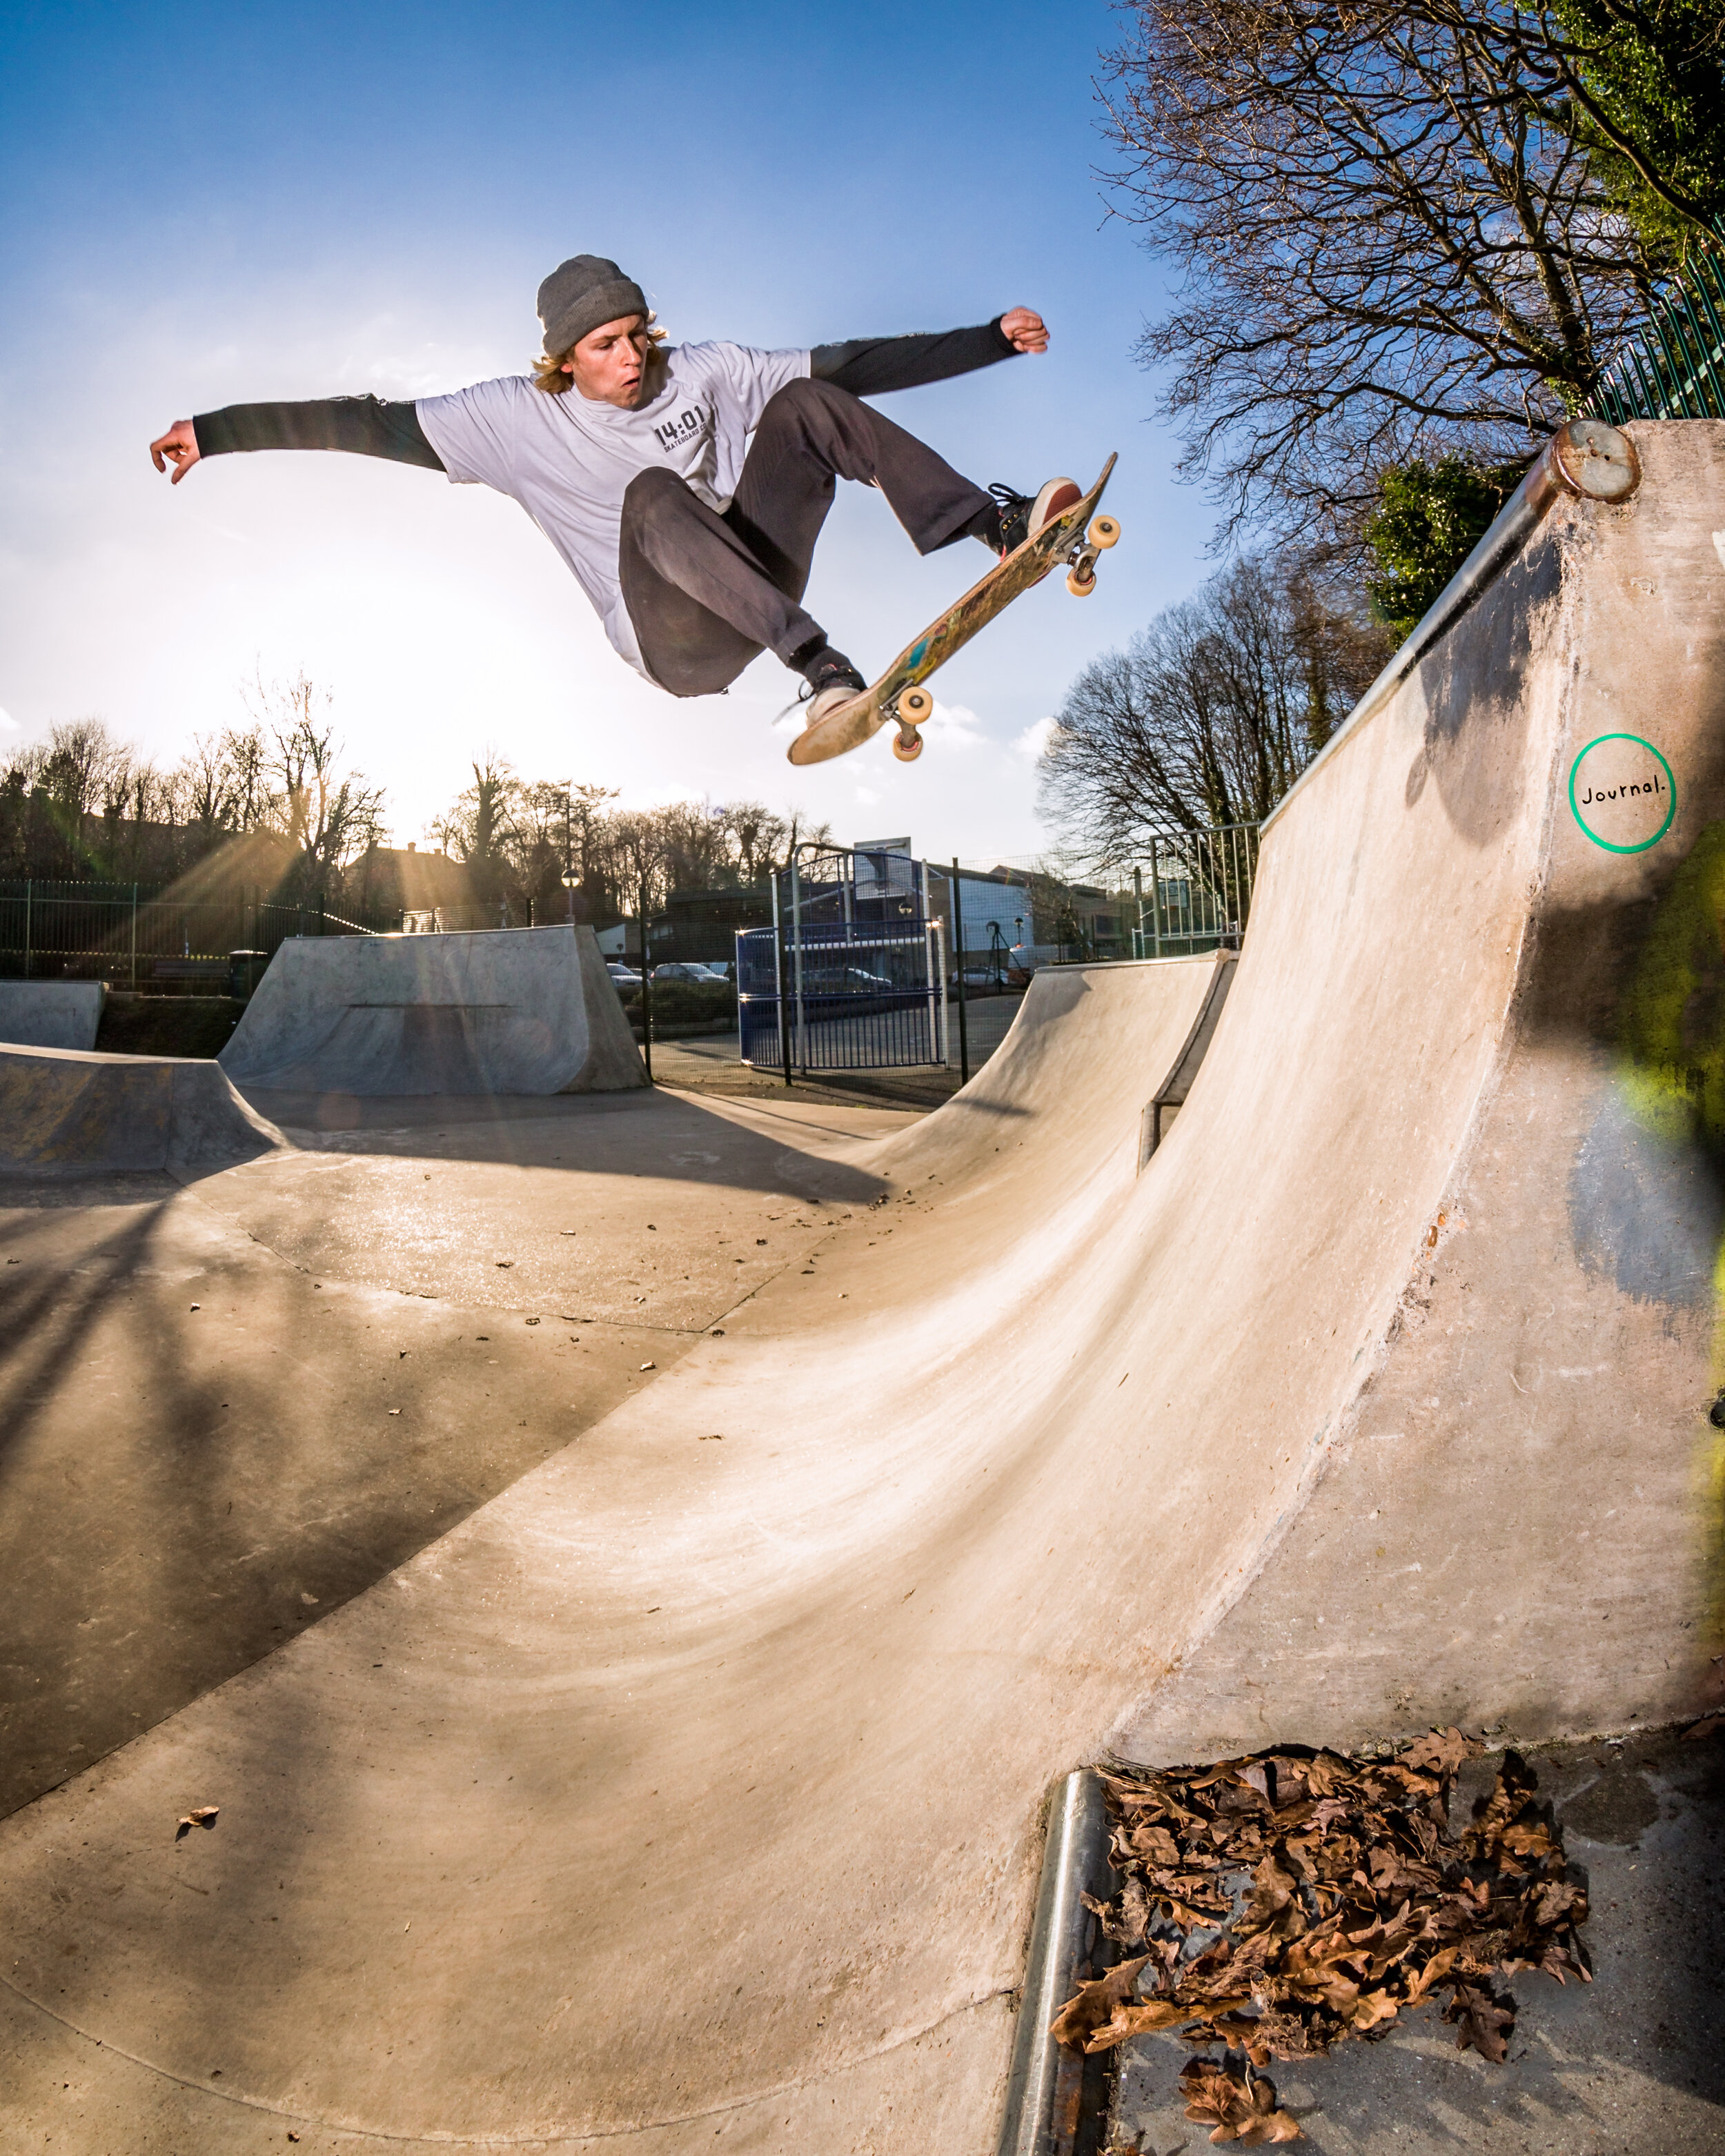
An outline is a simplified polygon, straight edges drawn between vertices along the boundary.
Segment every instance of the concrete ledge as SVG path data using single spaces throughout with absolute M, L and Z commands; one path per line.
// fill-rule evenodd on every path
M 535 929 L 394 937 L 297 938 L 281 944 L 219 1060 L 228 1077 L 251 1088 L 369 1096 L 531 1095 L 622 1090 L 646 1084 L 645 1072 L 590 927 L 562 926 Z
M 94 1049 L 107 991 L 104 982 L 0 981 L 0 1042 L 20 1045 L 88 1051 Z

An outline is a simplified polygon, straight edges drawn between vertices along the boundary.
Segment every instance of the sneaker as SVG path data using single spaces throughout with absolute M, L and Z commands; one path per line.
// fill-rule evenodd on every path
M 1081 499 L 1083 492 L 1070 478 L 1057 477 L 1046 481 L 1034 497 L 996 482 L 988 489 L 998 506 L 1000 531 L 999 551 L 1003 558 L 1026 542 L 1053 519 Z
M 868 685 L 848 657 L 828 645 L 824 645 L 800 666 L 807 685 L 801 694 L 805 704 L 805 728 L 815 725 L 820 719 L 852 697 L 865 691 Z

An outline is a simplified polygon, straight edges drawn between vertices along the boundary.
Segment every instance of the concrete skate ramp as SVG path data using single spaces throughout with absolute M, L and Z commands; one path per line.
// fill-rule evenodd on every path
M 1708 1488 L 1718 1193 L 1709 1163 L 1725 1085 L 1715 1002 L 1725 870 L 1724 569 L 1712 538 L 1725 484 L 1725 427 L 1636 427 L 1646 479 L 1622 507 L 1566 501 L 1389 701 L 1305 782 L 1267 834 L 1250 930 L 1212 1048 L 1165 1142 L 1137 1173 L 1138 1116 L 1181 1053 L 1210 984 L 1204 965 L 1091 970 L 1039 982 L 1002 1056 L 927 1124 L 864 1153 L 892 1194 L 745 1305 L 648 1392 L 294 1644 L 0 1829 L 18 2115 L 51 2082 L 68 2144 L 223 2153 L 347 2131 L 417 2148 L 495 2139 L 542 2149 L 986 2151 L 997 2130 L 1040 1850 L 1038 1801 L 1055 1775 L 1111 1745 L 1157 1760 L 1286 1738 L 1348 1744 L 1455 1718 L 1526 1737 L 1681 1718 L 1717 1695 L 1718 1527 Z M 172 1820 L 193 1804 L 220 1804 L 218 1829 L 172 1843 Z
M 227 1168 L 286 1145 L 280 1132 L 245 1104 L 214 1061 L 99 1054 L 0 1045 L 0 1170 L 13 1173 L 159 1171 L 183 1180 Z
M 535 1095 L 617 1090 L 646 1083 L 644 1067 L 590 928 L 559 927 L 478 933 L 290 939 L 280 946 L 219 1060 L 232 1080 L 251 1088 L 362 1096 Z
M 0 1044 L 87 1050 L 95 1049 L 106 993 L 105 983 L 0 981 Z

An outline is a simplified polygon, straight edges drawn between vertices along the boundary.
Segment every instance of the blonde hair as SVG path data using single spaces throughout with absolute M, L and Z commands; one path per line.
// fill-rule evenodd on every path
M 572 375 L 563 370 L 575 347 L 572 346 L 560 353 L 539 357 L 531 363 L 533 387 L 549 395 L 565 394 L 573 385 Z M 643 325 L 653 347 L 664 344 L 669 333 L 656 325 L 656 315 L 649 311 Z

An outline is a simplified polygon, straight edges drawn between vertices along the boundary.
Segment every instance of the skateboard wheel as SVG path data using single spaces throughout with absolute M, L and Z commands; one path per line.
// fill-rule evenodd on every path
M 913 729 L 907 733 L 902 729 L 893 737 L 891 745 L 892 753 L 898 761 L 913 762 L 923 752 L 924 742 L 922 735 Z
M 1121 527 L 1117 521 L 1109 516 L 1102 515 L 1095 518 L 1090 525 L 1087 537 L 1090 546 L 1096 550 L 1105 550 L 1115 546 L 1121 535 Z
M 1093 568 L 1087 569 L 1081 564 L 1074 567 L 1068 575 L 1066 581 L 1067 589 L 1074 596 L 1086 597 L 1093 594 L 1096 588 L 1097 578 Z
M 903 691 L 897 701 L 897 712 L 901 719 L 913 725 L 920 725 L 932 716 L 933 700 L 931 692 L 920 686 L 913 686 Z

